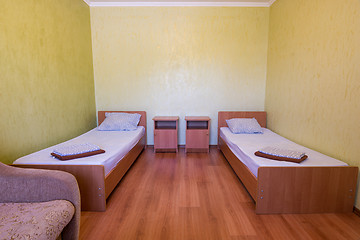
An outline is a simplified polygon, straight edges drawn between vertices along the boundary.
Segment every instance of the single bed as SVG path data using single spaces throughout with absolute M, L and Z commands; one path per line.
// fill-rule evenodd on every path
M 88 157 L 65 161 L 57 160 L 49 155 L 57 145 L 42 150 L 18 159 L 12 165 L 22 167 L 60 170 L 68 172 L 75 176 L 79 185 L 81 197 L 81 209 L 87 211 L 106 211 L 106 200 L 116 186 L 140 154 L 146 145 L 146 112 L 142 111 L 98 111 L 98 126 L 105 120 L 105 113 L 113 113 L 117 112 L 136 113 L 140 114 L 141 116 L 138 126 L 135 131 L 97 131 L 96 128 L 88 132 L 66 142 L 59 144 L 77 144 L 86 141 L 96 144 L 105 150 L 105 153 Z
M 358 172 L 358 167 L 347 166 L 347 164 L 314 151 L 300 146 L 298 146 L 299 149 L 303 148 L 310 158 L 299 164 L 295 163 L 274 161 L 256 157 L 253 152 L 257 149 L 273 142 L 278 142 L 290 146 L 295 146 L 294 143 L 264 128 L 264 134 L 253 136 L 247 134 L 240 136 L 234 136 L 242 134 L 234 134 L 229 131 L 226 120 L 234 118 L 256 118 L 261 127 L 266 128 L 266 112 L 224 112 L 218 112 L 218 146 L 238 177 L 244 185 L 256 203 L 256 214 L 263 214 L 294 213 L 319 213 L 342 212 L 352 212 L 354 203 Z M 317 162 L 318 157 L 328 161 Z M 258 137 L 264 138 L 261 142 Z M 245 135 L 249 135 L 247 139 Z

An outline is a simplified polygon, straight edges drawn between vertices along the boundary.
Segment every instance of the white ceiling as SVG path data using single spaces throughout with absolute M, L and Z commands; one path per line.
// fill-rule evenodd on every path
M 269 7 L 276 0 L 224 0 L 226 1 L 218 0 L 155 0 L 157 1 L 149 0 L 135 0 L 131 1 L 127 0 L 84 0 L 88 5 L 92 7 L 103 6 L 227 6 L 232 7 L 230 6 L 237 7 Z

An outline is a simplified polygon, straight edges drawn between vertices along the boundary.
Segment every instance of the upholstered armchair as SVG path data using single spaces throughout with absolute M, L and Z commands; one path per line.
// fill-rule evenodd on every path
M 74 176 L 66 172 L 51 170 L 17 168 L 0 163 L 0 239 L 57 239 L 61 235 L 62 239 L 67 240 L 71 240 L 78 239 L 79 235 L 81 207 L 80 206 L 80 195 L 78 185 Z

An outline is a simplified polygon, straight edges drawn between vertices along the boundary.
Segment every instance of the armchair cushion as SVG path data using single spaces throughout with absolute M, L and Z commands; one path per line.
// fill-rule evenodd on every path
M 36 203 L 47 202 L 57 200 L 66 200 L 72 203 L 75 208 L 75 212 L 71 220 L 64 229 L 62 233 L 62 240 L 75 240 L 79 238 L 80 216 L 81 211 L 80 202 L 80 194 L 78 184 L 74 176 L 69 173 L 55 170 L 29 169 L 23 169 L 6 165 L 0 162 L 0 203 Z
M 36 239 L 40 240 L 45 239 L 49 240 L 58 238 L 64 228 L 71 220 L 75 212 L 75 209 L 72 203 L 66 200 L 54 200 L 54 201 L 35 203 L 0 203 L 0 239 Z

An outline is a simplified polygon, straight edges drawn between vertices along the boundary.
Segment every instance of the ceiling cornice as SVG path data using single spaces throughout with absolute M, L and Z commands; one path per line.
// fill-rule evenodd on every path
M 277 0 L 269 0 L 269 2 L 239 2 L 241 1 L 235 2 L 197 2 L 193 1 L 189 2 L 181 2 L 177 1 L 173 2 L 140 2 L 136 1 L 128 2 L 118 1 L 100 2 L 96 2 L 89 0 L 83 0 L 91 7 L 137 7 L 146 6 L 153 7 L 151 6 L 159 7 L 157 6 L 174 7 L 182 6 L 189 7 L 195 7 L 199 6 L 208 7 L 269 7 Z
M 90 0 L 83 0 L 86 4 L 90 6 L 92 4 L 88 1 Z

